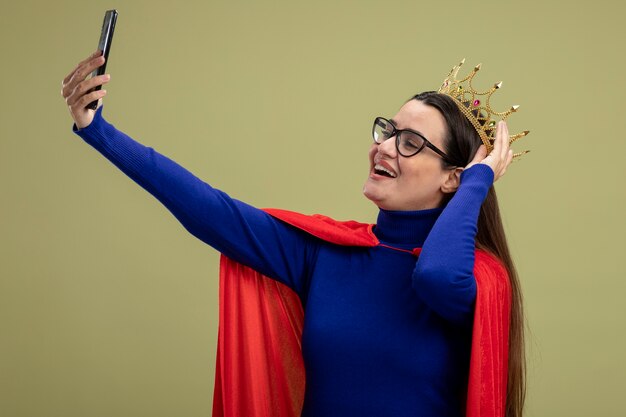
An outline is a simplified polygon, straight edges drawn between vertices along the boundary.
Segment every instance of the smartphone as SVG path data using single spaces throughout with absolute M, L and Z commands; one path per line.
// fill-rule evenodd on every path
M 101 31 L 100 40 L 99 39 L 98 49 L 102 51 L 102 54 L 105 58 L 105 63 L 92 72 L 91 77 L 102 75 L 105 73 L 115 27 L 118 14 L 117 10 L 108 10 L 105 14 Z M 98 100 L 94 100 L 85 107 L 94 110 L 97 108 Z M 101 89 L 101 85 L 98 85 L 89 92 L 96 91 Z

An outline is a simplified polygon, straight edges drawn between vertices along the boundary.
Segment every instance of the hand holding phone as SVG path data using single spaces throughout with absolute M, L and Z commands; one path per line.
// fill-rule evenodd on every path
M 118 14 L 116 10 L 109 10 L 105 12 L 98 48 L 102 53 L 105 59 L 104 64 L 93 71 L 92 76 L 93 77 L 99 76 L 105 74 L 106 66 L 108 59 L 116 22 Z M 87 108 L 94 110 L 97 108 L 98 100 L 95 100 L 87 105 Z M 102 85 L 97 85 L 94 89 L 94 91 L 99 91 Z
M 87 126 L 92 122 L 98 102 L 106 93 L 106 90 L 101 90 L 101 86 L 110 80 L 109 74 L 104 74 L 106 65 L 106 56 L 110 50 L 111 42 L 113 31 L 105 28 L 113 28 L 117 14 L 116 10 L 110 10 L 105 15 L 105 21 L 98 50 L 82 61 L 63 79 L 61 94 L 64 98 L 77 128 L 83 128 Z M 87 75 L 92 74 L 91 78 L 87 79 Z
M 101 51 L 98 50 L 82 61 L 63 79 L 62 84 L 63 85 L 61 93 L 65 100 L 69 108 L 70 113 L 78 128 L 83 128 L 89 125 L 93 119 L 95 111 L 86 107 L 93 101 L 97 101 L 106 94 L 106 90 L 93 91 L 93 87 L 104 84 L 110 80 L 110 76 L 107 74 L 87 79 L 85 79 L 90 72 L 103 64 L 105 61 L 103 56 L 101 56 Z

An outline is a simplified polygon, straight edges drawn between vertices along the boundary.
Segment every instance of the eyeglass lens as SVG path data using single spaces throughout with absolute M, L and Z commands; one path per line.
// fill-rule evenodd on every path
M 425 143 L 422 137 L 414 133 L 407 131 L 401 131 L 397 140 L 398 151 L 405 156 L 410 156 L 420 151 L 423 147 Z M 394 126 L 388 121 L 381 118 L 377 118 L 374 123 L 373 136 L 375 142 L 380 144 L 391 137 L 394 133 Z

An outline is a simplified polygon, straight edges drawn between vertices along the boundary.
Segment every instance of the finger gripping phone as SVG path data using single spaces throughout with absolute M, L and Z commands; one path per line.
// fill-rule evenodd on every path
M 102 75 L 105 73 L 115 27 L 118 14 L 117 10 L 112 9 L 105 12 L 98 48 L 102 53 L 105 58 L 105 63 L 92 72 L 91 77 Z M 85 107 L 94 110 L 97 108 L 98 100 L 94 100 Z M 101 85 L 98 85 L 90 91 L 96 91 L 101 89 Z

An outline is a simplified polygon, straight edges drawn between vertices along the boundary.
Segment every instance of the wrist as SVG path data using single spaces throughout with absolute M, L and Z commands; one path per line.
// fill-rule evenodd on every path
M 72 129 L 75 133 L 79 131 L 88 130 L 93 130 L 103 123 L 102 110 L 103 106 L 99 106 L 96 110 L 92 119 L 89 123 L 82 125 L 84 124 L 75 121 L 72 127 Z
M 493 184 L 495 178 L 495 174 L 493 170 L 489 165 L 481 163 L 477 163 L 462 171 L 460 177 L 461 183 L 470 182 L 475 183 L 481 183 L 490 185 Z

